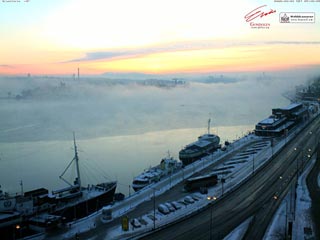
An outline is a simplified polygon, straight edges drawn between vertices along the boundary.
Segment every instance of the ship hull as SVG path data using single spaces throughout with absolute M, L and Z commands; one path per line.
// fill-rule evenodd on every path
M 183 163 L 183 165 L 188 165 L 192 163 L 213 152 L 219 148 L 219 144 L 214 143 L 209 145 L 205 148 L 199 148 L 198 150 L 194 151 L 191 153 L 186 153 L 185 150 L 181 150 L 179 153 L 179 158 Z
M 62 220 L 62 223 L 66 223 L 80 219 L 85 217 L 99 210 L 106 205 L 110 203 L 114 200 L 114 195 L 116 188 L 116 184 L 106 191 L 95 197 L 75 203 L 75 204 L 52 212 L 51 214 L 54 215 L 61 216 Z

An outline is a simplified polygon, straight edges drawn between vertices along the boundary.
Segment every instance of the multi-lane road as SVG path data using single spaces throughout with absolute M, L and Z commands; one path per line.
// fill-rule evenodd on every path
M 212 205 L 203 211 L 189 218 L 157 231 L 152 234 L 142 238 L 143 239 L 221 239 L 248 218 L 254 216 L 252 223 L 245 236 L 245 239 L 262 239 L 266 229 L 271 219 L 273 214 L 288 191 L 296 182 L 297 173 L 299 172 L 309 159 L 308 155 L 312 155 L 315 151 L 316 142 L 316 138 L 319 134 L 320 119 L 318 117 L 302 131 L 291 141 L 270 161 L 243 184 L 240 185 L 237 189 L 220 199 L 212 200 Z

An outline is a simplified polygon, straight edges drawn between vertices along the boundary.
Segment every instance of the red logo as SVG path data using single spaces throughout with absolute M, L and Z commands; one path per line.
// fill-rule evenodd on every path
M 263 5 L 261 6 L 256 8 L 251 11 L 244 16 L 246 22 L 250 22 L 251 29 L 252 28 L 268 28 L 270 27 L 270 23 L 256 23 L 252 20 L 257 20 L 265 17 L 274 13 L 276 13 L 276 10 L 274 9 L 266 10 L 264 9 L 268 6 L 267 5 Z

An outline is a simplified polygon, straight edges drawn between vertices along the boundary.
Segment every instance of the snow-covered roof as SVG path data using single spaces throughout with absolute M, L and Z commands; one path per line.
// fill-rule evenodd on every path
M 194 145 L 200 147 L 204 147 L 210 144 L 211 144 L 211 142 L 204 140 L 201 140 L 197 141 L 187 146 L 191 146 Z
M 268 117 L 270 118 L 267 118 L 259 122 L 261 124 L 269 124 L 270 125 L 274 123 L 275 122 L 277 121 L 275 120 L 279 120 L 274 118 Z
M 160 169 L 156 169 L 155 168 L 151 169 L 142 173 L 138 176 L 133 179 L 135 180 L 144 180 L 149 179 L 160 175 L 164 172 Z
M 303 104 L 299 103 L 291 103 L 291 104 L 285 107 L 279 109 L 286 110 L 291 110 L 298 106 L 301 106 Z

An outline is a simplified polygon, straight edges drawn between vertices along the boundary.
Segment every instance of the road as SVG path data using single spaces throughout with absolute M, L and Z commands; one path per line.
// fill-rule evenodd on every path
M 307 127 L 292 140 L 266 165 L 258 171 L 247 181 L 235 190 L 222 198 L 213 202 L 212 206 L 192 217 L 171 225 L 152 234 L 140 239 L 221 239 L 248 218 L 256 214 L 255 219 L 259 221 L 262 225 L 257 228 L 254 224 L 252 233 L 248 232 L 246 239 L 261 239 L 265 231 L 267 225 L 274 212 L 289 189 L 296 181 L 297 165 L 300 169 L 302 164 L 301 158 L 307 161 L 302 155 L 310 148 L 313 154 L 315 147 L 315 136 L 318 135 L 317 130 L 320 124 L 319 116 Z M 273 197 L 277 195 L 277 200 Z
M 319 202 L 320 196 L 320 187 L 318 184 L 318 178 L 320 171 L 320 144 L 319 141 L 317 145 L 318 151 L 316 164 L 310 173 L 307 178 L 307 184 L 311 199 L 312 199 L 312 205 L 311 209 L 313 220 L 315 224 L 315 231 L 316 239 L 320 239 L 320 200 Z

